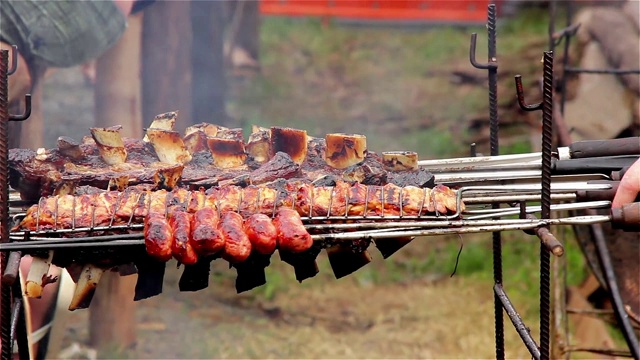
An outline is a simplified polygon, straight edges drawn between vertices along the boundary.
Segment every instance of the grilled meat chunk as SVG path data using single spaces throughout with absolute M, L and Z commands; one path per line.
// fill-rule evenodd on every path
M 257 252 L 261 254 L 268 255 L 273 254 L 277 245 L 277 230 L 270 217 L 264 214 L 254 214 L 245 220 L 244 226 L 245 231 L 252 245 L 252 248 Z
M 251 253 L 251 243 L 247 235 L 244 231 L 242 216 L 234 212 L 227 212 L 222 215 L 219 227 L 226 240 L 224 250 L 221 257 L 231 263 L 239 263 L 245 261 Z
M 218 228 L 219 218 L 217 211 L 212 208 L 201 208 L 193 214 L 192 240 L 194 248 L 199 255 L 209 255 L 214 254 L 225 248 L 225 239 L 222 233 Z
M 277 231 L 278 247 L 281 251 L 296 253 L 302 252 L 311 248 L 313 241 L 310 234 L 308 233 L 301 220 L 299 215 L 295 210 L 286 208 L 280 208 L 274 220 L 274 224 Z
M 193 265 L 198 261 L 198 257 L 193 246 L 192 219 L 193 215 L 185 211 L 179 210 L 173 211 L 169 214 L 169 223 L 171 228 L 172 228 L 174 239 L 172 246 L 172 255 L 180 262 L 187 265 Z
M 171 259 L 172 255 L 173 235 L 171 228 L 165 217 L 159 214 L 151 214 L 145 219 L 144 236 L 146 249 L 150 256 L 160 261 L 164 261 L 165 262 Z

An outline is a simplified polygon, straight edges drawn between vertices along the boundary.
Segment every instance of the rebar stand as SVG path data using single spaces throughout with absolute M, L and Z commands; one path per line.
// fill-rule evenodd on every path
M 1 360 L 12 360 L 14 339 L 17 343 L 19 358 L 27 360 L 30 358 L 26 328 L 24 307 L 22 303 L 22 289 L 18 276 L 5 276 L 6 269 L 13 269 L 18 272 L 20 256 L 15 257 L 15 253 L 1 253 L 0 258 L 0 278 L 2 282 L 0 289 L 0 342 L 1 346 L 0 355 Z M 17 48 L 12 46 L 12 61 L 11 68 L 9 68 L 9 50 L 0 50 L 0 243 L 10 242 L 9 234 L 10 222 L 9 214 L 8 163 L 8 121 L 24 121 L 31 115 L 31 95 L 25 95 L 25 113 L 18 115 L 9 115 L 8 110 L 8 76 L 14 73 L 18 66 L 17 61 L 18 57 Z
M 8 192 L 6 184 L 7 171 L 8 141 L 8 123 L 9 119 L 8 108 L 8 96 L 9 50 L 2 50 L 0 53 L 0 227 L 0 242 L 9 242 L 8 232 L 8 203 Z M 11 326 L 12 290 L 10 286 L 1 286 L 0 311 L 0 322 L 1 356 L 2 360 L 10 359 L 12 355 Z M 8 262 L 8 254 L 2 253 L 0 256 L 0 275 L 3 275 Z
M 502 275 L 502 254 L 501 237 L 499 232 L 493 233 L 494 306 L 495 322 L 495 337 L 496 359 L 505 359 L 504 339 L 503 311 L 505 311 L 530 353 L 534 359 L 550 359 L 550 249 L 563 247 L 547 228 L 538 229 L 532 233 L 540 237 L 540 345 L 536 344 L 527 327 L 511 302 L 505 290 Z M 526 104 L 520 76 L 516 76 L 516 88 L 519 104 L 522 110 L 527 111 L 543 110 L 542 123 L 543 127 L 542 138 L 542 171 L 541 184 L 542 188 L 541 197 L 542 210 L 541 214 L 543 219 L 550 219 L 551 193 L 551 172 L 553 125 L 553 51 L 545 51 L 544 57 L 543 102 L 531 106 Z M 499 123 L 497 108 L 497 70 L 496 33 L 496 12 L 495 3 L 488 6 L 488 18 L 487 27 L 489 40 L 488 47 L 490 61 L 486 64 L 479 64 L 475 61 L 476 35 L 472 33 L 470 51 L 470 62 L 475 68 L 488 70 L 489 84 L 490 144 L 492 156 L 499 155 L 498 138 Z M 559 251 L 557 256 L 562 256 L 563 251 Z

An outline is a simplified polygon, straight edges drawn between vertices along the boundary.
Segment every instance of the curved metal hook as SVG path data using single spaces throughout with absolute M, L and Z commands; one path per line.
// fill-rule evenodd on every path
M 30 117 L 31 113 L 31 94 L 26 94 L 25 97 L 25 110 L 23 114 L 19 115 L 9 115 L 9 121 L 22 121 L 26 120 Z
M 11 48 L 11 67 L 8 69 L 7 74 L 9 76 L 15 73 L 17 69 L 18 63 L 18 49 L 16 45 L 12 45 Z
M 471 36 L 469 56 L 470 63 L 476 68 L 479 69 L 487 70 L 497 68 L 497 64 L 490 62 L 485 64 L 481 64 L 476 61 L 476 49 L 477 37 L 477 33 L 472 33 Z
M 539 103 L 534 105 L 527 105 L 524 98 L 524 93 L 521 79 L 521 75 L 516 75 L 515 78 L 516 88 L 518 103 L 520 107 L 523 111 L 534 111 L 542 109 L 542 102 Z

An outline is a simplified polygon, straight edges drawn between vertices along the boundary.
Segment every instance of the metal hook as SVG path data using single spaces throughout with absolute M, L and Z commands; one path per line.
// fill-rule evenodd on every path
M 10 53 L 11 53 L 11 66 L 7 72 L 7 76 L 10 76 L 16 72 L 18 64 L 18 49 L 16 45 L 12 45 Z
M 30 117 L 32 108 L 31 105 L 31 94 L 26 94 L 25 97 L 25 110 L 23 114 L 19 115 L 9 115 L 9 121 L 22 121 L 26 120 Z
M 489 39 L 489 62 L 485 64 L 481 64 L 476 61 L 476 53 L 477 33 L 472 33 L 471 36 L 469 58 L 471 65 L 478 69 L 489 70 L 496 70 L 498 66 L 497 64 L 495 40 L 496 36 L 496 8 L 495 4 L 490 4 L 488 7 L 487 24 L 487 28 Z
M 472 33 L 471 36 L 470 46 L 469 57 L 470 62 L 475 68 L 485 70 L 493 69 L 497 69 L 497 64 L 492 61 L 485 64 L 481 64 L 476 61 L 476 49 L 477 37 L 477 33 Z
M 543 105 L 541 101 L 540 103 L 533 105 L 527 105 L 524 98 L 524 93 L 522 84 L 521 75 L 516 75 L 515 78 L 516 88 L 518 103 L 520 107 L 523 111 L 532 111 L 541 110 Z

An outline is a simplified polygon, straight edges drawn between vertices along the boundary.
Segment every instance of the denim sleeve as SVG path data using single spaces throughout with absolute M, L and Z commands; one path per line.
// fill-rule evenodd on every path
M 0 39 L 7 43 L 18 46 L 21 53 L 29 62 L 48 67 L 69 67 L 81 64 L 99 56 L 115 44 L 126 29 L 126 17 L 111 0 L 77 1 L 5 0 L 1 0 L 0 23 Z

